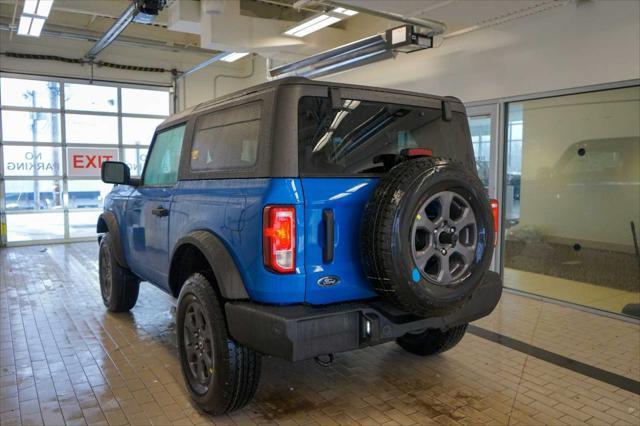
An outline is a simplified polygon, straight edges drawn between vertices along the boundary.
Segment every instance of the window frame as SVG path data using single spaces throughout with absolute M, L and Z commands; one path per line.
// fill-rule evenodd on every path
M 262 118 L 264 110 L 262 100 L 254 100 L 256 101 L 247 102 L 225 108 L 218 109 L 207 114 L 200 115 L 194 122 L 193 137 L 191 144 L 191 148 L 189 151 L 189 171 L 194 174 L 209 173 L 220 173 L 233 172 L 245 170 L 254 170 L 259 161 L 260 147 L 260 138 L 262 127 Z M 193 160 L 191 155 L 195 142 L 196 137 L 200 131 L 205 131 L 216 128 L 222 128 L 239 124 L 246 124 L 254 121 L 258 122 L 256 146 L 256 156 L 252 164 L 244 166 L 240 166 L 220 168 L 212 167 L 213 168 L 193 169 L 192 164 Z M 215 126 L 200 130 L 199 125 L 206 119 L 212 115 L 219 114 L 223 114 L 230 111 L 250 107 L 256 104 L 259 110 L 258 118 L 247 120 L 235 121 Z
M 459 107 L 456 100 L 450 99 L 438 100 L 434 98 L 413 96 L 403 97 L 394 97 L 386 92 L 373 92 L 369 90 L 361 90 L 345 89 L 341 88 L 341 99 L 346 99 L 372 103 L 389 104 L 442 111 L 442 102 L 449 102 L 451 106 L 451 110 L 452 114 L 460 114 L 464 116 L 466 127 L 464 130 L 466 136 L 470 141 L 470 133 L 466 114 L 463 108 Z M 329 97 L 327 93 L 317 96 L 315 94 L 303 93 L 297 98 L 295 106 L 295 130 L 296 150 L 298 173 L 299 177 L 320 178 L 379 178 L 386 174 L 379 172 L 357 173 L 344 172 L 340 173 L 308 172 L 302 171 L 302 165 L 300 161 L 299 147 L 300 143 L 299 136 L 299 127 L 298 123 L 299 109 L 302 99 L 306 97 L 313 97 L 324 98 L 330 101 Z M 473 157 L 473 150 L 471 150 L 471 157 L 463 159 L 476 169 L 475 160 Z
M 61 180 L 63 199 L 58 211 L 64 213 L 64 234 L 62 238 L 23 240 L 8 242 L 6 233 L 0 235 L 0 246 L 15 246 L 73 241 L 92 241 L 95 237 L 73 237 L 70 232 L 72 225 L 70 221 L 70 214 L 74 212 L 102 212 L 104 208 L 70 208 L 69 195 L 69 180 L 101 180 L 95 176 L 68 176 L 67 148 L 71 147 L 88 149 L 105 148 L 117 149 L 120 161 L 124 159 L 125 149 L 149 149 L 152 138 L 144 145 L 125 144 L 123 138 L 123 118 L 127 117 L 140 118 L 152 118 L 166 120 L 173 112 L 174 105 L 170 93 L 171 87 L 167 85 L 133 83 L 104 80 L 91 80 L 79 78 L 70 78 L 48 75 L 24 74 L 9 72 L 0 72 L 0 77 L 36 81 L 57 83 L 59 88 L 59 100 L 57 108 L 26 107 L 22 106 L 0 105 L 0 111 L 46 112 L 59 115 L 59 127 L 60 137 L 58 142 L 41 142 L 4 140 L 1 115 L 0 119 L 0 222 L 6 223 L 6 216 L 14 214 L 36 214 L 50 212 L 54 210 L 42 210 L 38 211 L 28 210 L 6 210 L 6 199 L 5 182 L 31 180 L 43 181 L 50 180 Z M 8 176 L 4 175 L 5 159 L 3 151 L 7 147 L 30 147 L 35 145 L 41 147 L 53 147 L 61 150 L 60 162 L 61 166 L 58 175 L 44 176 Z M 74 113 L 98 116 L 111 116 L 117 118 L 116 143 L 107 144 L 73 143 L 66 143 L 66 125 L 65 118 L 67 113 Z M 65 100 L 65 83 L 106 86 L 117 88 L 117 108 L 115 112 L 110 112 L 68 109 Z M 157 115 L 142 113 L 124 113 L 122 107 L 122 91 L 125 88 L 152 90 L 167 93 L 167 100 L 169 104 L 169 115 Z
M 272 123 L 276 114 L 276 89 L 266 91 L 244 96 L 210 107 L 205 108 L 200 111 L 196 110 L 190 117 L 190 131 L 187 138 L 183 144 L 182 158 L 178 180 L 207 180 L 253 178 L 266 178 L 271 177 L 270 171 L 271 167 L 270 163 L 274 130 Z M 261 102 L 261 111 L 259 121 L 256 161 L 252 166 L 219 170 L 191 170 L 191 152 L 194 142 L 196 125 L 201 118 L 217 112 L 240 107 L 251 103 Z

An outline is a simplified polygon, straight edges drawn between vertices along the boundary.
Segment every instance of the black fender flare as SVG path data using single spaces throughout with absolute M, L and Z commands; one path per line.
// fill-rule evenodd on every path
M 226 299 L 234 300 L 249 299 L 242 277 L 233 258 L 231 256 L 221 239 L 211 232 L 203 230 L 199 230 L 190 233 L 179 239 L 175 245 L 171 254 L 171 259 L 169 275 L 170 279 L 175 275 L 174 257 L 181 247 L 188 244 L 196 247 L 205 257 L 212 269 L 221 295 Z
M 122 242 L 120 234 L 120 229 L 118 225 L 117 219 L 114 213 L 109 211 L 104 211 L 99 217 L 97 224 L 97 233 L 100 234 L 107 232 L 111 235 L 115 250 L 115 257 L 119 266 L 123 268 L 129 269 L 124 254 Z M 97 240 L 100 241 L 101 237 Z

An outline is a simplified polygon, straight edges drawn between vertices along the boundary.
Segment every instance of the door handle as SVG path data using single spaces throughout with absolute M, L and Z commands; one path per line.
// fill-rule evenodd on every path
M 324 241 L 322 257 L 323 257 L 323 263 L 329 263 L 333 262 L 334 256 L 334 227 L 335 229 L 334 211 L 331 209 L 324 209 L 322 213 L 324 228 Z
M 152 214 L 157 216 L 160 217 L 164 217 L 169 215 L 169 210 L 166 209 L 162 206 L 158 206 L 157 208 L 152 209 Z

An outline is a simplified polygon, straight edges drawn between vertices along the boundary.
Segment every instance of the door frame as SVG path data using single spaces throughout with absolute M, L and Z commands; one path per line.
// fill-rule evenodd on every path
M 504 229 L 503 225 L 504 221 L 504 193 L 503 189 L 504 175 L 504 149 L 501 149 L 504 138 L 504 102 L 493 102 L 485 103 L 471 103 L 466 105 L 467 113 L 468 118 L 479 117 L 489 117 L 491 120 L 491 128 L 490 132 L 491 136 L 490 161 L 489 186 L 489 197 L 499 200 L 499 209 L 500 218 L 498 228 L 498 239 L 491 264 L 491 270 L 498 272 L 502 277 L 504 264 L 503 259 Z

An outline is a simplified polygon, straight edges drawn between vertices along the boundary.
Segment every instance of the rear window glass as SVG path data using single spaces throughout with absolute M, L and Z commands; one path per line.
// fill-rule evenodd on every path
M 210 171 L 246 168 L 254 165 L 257 158 L 258 140 L 261 110 L 261 102 L 255 102 L 250 104 L 211 113 L 199 118 L 196 125 L 195 135 L 191 151 L 191 169 L 195 171 Z
M 364 173 L 381 173 L 385 171 L 382 163 L 374 162 L 375 157 L 385 154 L 399 154 L 403 149 L 414 148 L 426 148 L 432 150 L 434 155 L 455 159 L 465 162 L 472 161 L 471 145 L 468 139 L 468 124 L 464 114 L 454 112 L 452 121 L 442 121 L 441 110 L 414 106 L 347 99 L 343 99 L 341 109 L 332 109 L 329 99 L 325 97 L 302 97 L 299 102 L 298 117 L 299 159 L 300 173 L 310 175 L 350 175 Z

